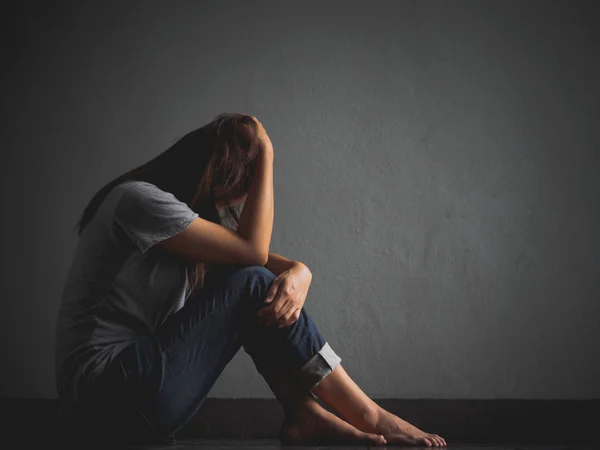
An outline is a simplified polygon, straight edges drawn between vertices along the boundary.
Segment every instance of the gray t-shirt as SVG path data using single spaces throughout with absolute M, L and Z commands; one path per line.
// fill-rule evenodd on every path
M 113 188 L 103 200 L 95 215 L 80 235 L 62 293 L 62 300 L 57 317 L 56 354 L 56 378 L 58 395 L 69 405 L 77 400 L 78 383 L 84 378 L 90 379 L 99 374 L 128 343 L 141 336 L 150 334 L 170 315 L 182 308 L 189 294 L 186 278 L 186 258 L 154 245 L 182 231 L 199 215 L 173 195 L 148 182 L 138 181 L 127 181 Z

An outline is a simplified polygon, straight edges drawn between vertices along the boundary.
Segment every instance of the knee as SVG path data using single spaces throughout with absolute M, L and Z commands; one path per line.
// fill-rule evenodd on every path
M 236 276 L 239 276 L 240 280 L 249 290 L 250 295 L 258 299 L 261 299 L 265 297 L 268 289 L 276 277 L 276 275 L 264 266 L 254 265 L 247 266 L 244 266 L 237 270 Z
M 271 282 L 276 278 L 275 274 L 265 267 L 258 265 L 246 265 L 238 269 L 239 272 L 243 274 L 250 279 L 265 280 Z

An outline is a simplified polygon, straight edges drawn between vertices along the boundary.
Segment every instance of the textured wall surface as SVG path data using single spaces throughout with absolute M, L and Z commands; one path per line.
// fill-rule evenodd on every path
M 358 384 L 373 398 L 596 398 L 600 396 L 600 247 L 599 106 L 600 100 L 597 9 L 593 2 L 406 1 L 342 2 L 127 2 L 64 2 L 59 7 L 29 2 L 7 20 L 3 77 L 3 212 L 3 299 L 1 319 L 1 396 L 55 398 L 53 356 L 54 320 L 77 235 L 71 230 L 93 193 L 113 177 L 156 156 L 183 135 L 223 112 L 247 112 L 261 118 L 275 147 L 275 222 L 271 251 L 306 262 L 314 276 L 305 307 Z M 273 397 L 242 349 L 215 384 L 211 397 Z

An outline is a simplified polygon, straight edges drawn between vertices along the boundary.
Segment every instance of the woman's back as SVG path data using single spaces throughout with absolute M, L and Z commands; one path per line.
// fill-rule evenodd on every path
M 151 334 L 167 317 L 182 308 L 189 292 L 186 280 L 186 260 L 181 256 L 154 245 L 182 231 L 199 215 L 170 193 L 161 190 L 153 184 L 142 181 L 127 181 L 115 187 L 107 194 L 95 215 L 81 233 L 62 292 L 62 300 L 57 319 L 56 352 L 56 377 L 58 394 L 66 407 L 76 400 L 84 381 L 92 381 L 128 343 L 141 336 Z

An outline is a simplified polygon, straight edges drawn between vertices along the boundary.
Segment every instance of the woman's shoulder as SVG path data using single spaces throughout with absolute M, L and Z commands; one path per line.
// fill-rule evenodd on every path
M 162 191 L 159 187 L 149 182 L 141 180 L 127 180 L 120 183 L 113 188 L 114 191 L 121 192 L 128 192 L 135 191 L 133 192 L 142 191 Z
M 128 180 L 118 185 L 114 188 L 115 192 L 114 196 L 115 214 L 125 216 L 135 215 L 150 212 L 154 215 L 169 214 L 175 214 L 183 210 L 189 209 L 188 205 L 181 201 L 172 193 L 161 188 L 150 182 L 138 180 Z
M 110 192 L 113 196 L 130 200 L 142 200 L 152 198 L 169 198 L 173 195 L 169 192 L 163 190 L 154 184 L 146 181 L 138 180 L 127 180 L 115 186 Z

